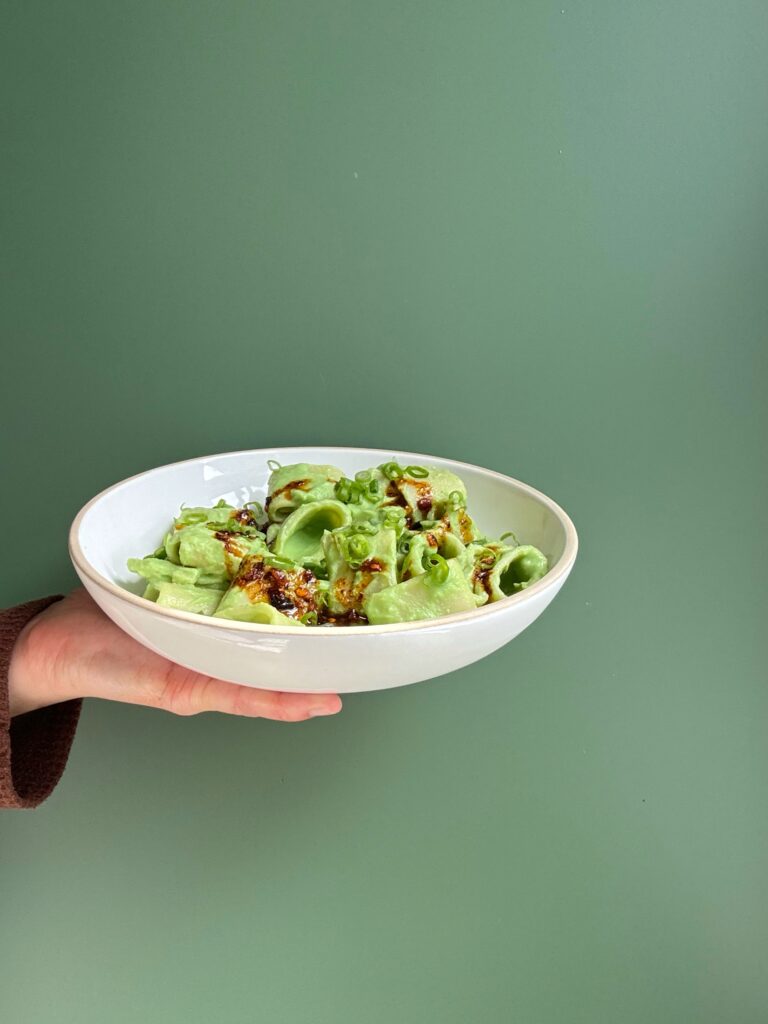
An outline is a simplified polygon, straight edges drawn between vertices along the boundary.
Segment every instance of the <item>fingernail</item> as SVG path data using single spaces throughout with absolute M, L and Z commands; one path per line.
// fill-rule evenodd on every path
M 309 709 L 309 717 L 313 718 L 316 717 L 327 716 L 335 714 L 340 710 L 341 706 L 340 703 L 334 706 L 329 706 L 328 704 L 318 705 Z

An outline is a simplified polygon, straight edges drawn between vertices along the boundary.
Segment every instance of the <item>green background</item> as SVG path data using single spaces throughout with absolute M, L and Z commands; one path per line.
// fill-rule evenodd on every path
M 19 1024 L 261 1021 L 271 1024 L 684 1024 L 751 1024 L 768 1018 L 768 698 L 765 677 L 766 338 L 768 8 L 764 2 L 557 0 L 554 4 L 480 0 L 134 2 L 2 3 L 2 291 L 3 601 L 11 603 L 71 586 L 65 532 L 77 508 L 102 487 L 154 465 L 206 453 L 273 444 L 354 444 L 421 450 L 494 467 L 550 492 L 574 516 L 583 548 L 573 576 L 550 610 L 518 640 L 480 664 L 423 686 L 347 698 L 341 717 L 293 726 L 209 716 L 186 720 L 135 707 L 88 703 L 62 784 L 38 812 L 4 814 L 0 827 L 0 1008 Z

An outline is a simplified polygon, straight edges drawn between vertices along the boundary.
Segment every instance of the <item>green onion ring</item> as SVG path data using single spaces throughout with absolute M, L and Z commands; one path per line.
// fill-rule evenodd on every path
M 404 472 L 397 462 L 392 461 L 381 465 L 380 468 L 383 474 L 387 479 L 392 480 L 397 479 L 402 477 Z
M 362 562 L 370 551 L 370 544 L 364 534 L 357 533 L 350 537 L 347 543 L 347 549 L 349 556 L 356 561 Z
M 355 481 L 350 483 L 350 496 L 348 501 L 353 504 L 358 504 L 361 502 L 363 490 L 362 486 L 359 482 Z
M 434 553 L 424 556 L 423 564 L 428 573 L 429 578 L 431 582 L 437 585 L 441 585 L 447 580 L 449 573 L 449 567 L 447 561 L 439 554 Z
M 343 478 L 335 484 L 334 491 L 335 497 L 340 501 L 346 503 L 350 502 L 352 481 L 345 477 L 341 477 Z

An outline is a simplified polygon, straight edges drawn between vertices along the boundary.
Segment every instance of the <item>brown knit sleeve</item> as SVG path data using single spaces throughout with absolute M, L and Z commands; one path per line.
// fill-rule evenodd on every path
M 82 701 L 73 700 L 42 708 L 10 718 L 8 686 L 8 670 L 14 645 L 25 624 L 61 597 L 56 595 L 0 611 L 0 808 L 32 808 L 40 804 L 52 791 L 62 774 L 75 732 Z

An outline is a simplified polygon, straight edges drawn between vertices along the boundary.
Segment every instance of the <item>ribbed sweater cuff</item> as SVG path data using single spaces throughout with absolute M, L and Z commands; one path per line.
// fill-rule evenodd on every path
M 8 672 L 13 648 L 24 626 L 61 596 L 52 596 L 0 611 L 0 808 L 32 808 L 40 804 L 51 792 L 60 778 L 67 760 L 79 717 L 82 700 L 73 700 L 42 708 L 11 718 L 9 709 Z

